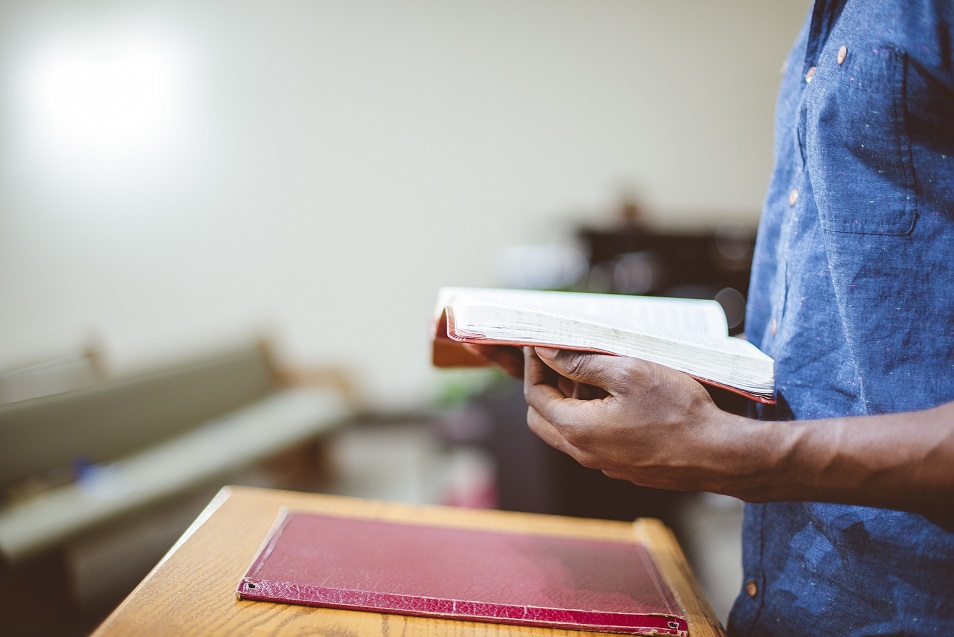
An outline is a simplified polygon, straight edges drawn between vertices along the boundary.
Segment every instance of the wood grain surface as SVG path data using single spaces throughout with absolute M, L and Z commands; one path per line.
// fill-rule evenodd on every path
M 282 508 L 372 519 L 485 529 L 498 529 L 548 535 L 641 542 L 651 550 L 688 616 L 691 637 L 724 636 L 723 630 L 700 590 L 672 533 L 657 520 L 641 519 L 631 523 L 532 514 L 416 505 L 245 487 L 225 487 L 154 569 L 94 633 L 94 637 L 147 635 L 208 636 L 254 636 L 279 635 L 343 637 L 442 636 L 475 637 L 479 635 L 573 636 L 605 634 L 460 621 L 455 621 L 236 600 L 235 588 L 258 551 Z

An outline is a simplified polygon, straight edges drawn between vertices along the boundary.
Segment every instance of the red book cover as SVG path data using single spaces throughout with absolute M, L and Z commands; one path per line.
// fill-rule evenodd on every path
M 687 620 L 646 548 L 639 543 L 413 524 L 290 512 L 281 516 L 238 587 L 238 598 L 243 599 L 453 619 L 645 635 L 688 635 Z

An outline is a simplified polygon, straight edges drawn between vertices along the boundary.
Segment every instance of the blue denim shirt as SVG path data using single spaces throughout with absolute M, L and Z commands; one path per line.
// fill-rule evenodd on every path
M 777 407 L 752 407 L 762 419 L 794 420 L 918 410 L 954 401 L 954 3 L 939 0 L 818 0 L 786 63 L 776 111 L 775 169 L 765 203 L 753 268 L 746 331 L 752 341 L 776 360 Z M 743 538 L 744 587 L 730 615 L 729 632 L 744 635 L 954 635 L 954 533 L 919 515 L 871 508 L 807 502 L 746 505 Z

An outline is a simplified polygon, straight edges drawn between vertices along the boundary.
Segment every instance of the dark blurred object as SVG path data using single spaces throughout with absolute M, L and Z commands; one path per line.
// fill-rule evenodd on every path
M 744 328 L 745 300 L 747 296 L 755 236 L 755 230 L 737 221 L 723 221 L 712 229 L 688 231 L 659 230 L 631 221 L 640 218 L 632 213 L 629 206 L 624 206 L 620 224 L 607 228 L 581 228 L 577 234 L 589 255 L 589 270 L 578 287 L 586 291 L 623 294 L 715 299 L 724 306 L 731 335 L 741 333 Z
M 726 219 L 709 228 L 693 230 L 661 230 L 645 225 L 640 207 L 625 200 L 620 207 L 617 223 L 607 228 L 581 227 L 576 234 L 589 256 L 589 271 L 577 288 L 591 292 L 704 299 L 717 300 L 725 311 L 729 334 L 738 335 L 744 333 L 744 322 L 756 228 L 732 219 Z M 707 390 L 721 408 L 737 413 L 746 409 L 747 400 L 728 392 L 706 386 Z

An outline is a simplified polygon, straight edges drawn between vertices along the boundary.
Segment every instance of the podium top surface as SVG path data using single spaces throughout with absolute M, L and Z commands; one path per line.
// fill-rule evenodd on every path
M 640 518 L 633 523 L 521 513 L 418 505 L 246 487 L 224 487 L 154 569 L 94 633 L 94 637 L 164 634 L 191 635 L 237 634 L 242 635 L 309 634 L 434 636 L 439 635 L 559 635 L 565 637 L 606 634 L 568 630 L 472 622 L 236 600 L 235 589 L 262 545 L 282 508 L 331 515 L 340 515 L 395 522 L 408 522 L 475 529 L 506 530 L 545 535 L 638 542 L 649 550 L 685 612 L 691 637 L 724 636 L 724 631 L 699 588 L 673 535 L 660 521 Z

